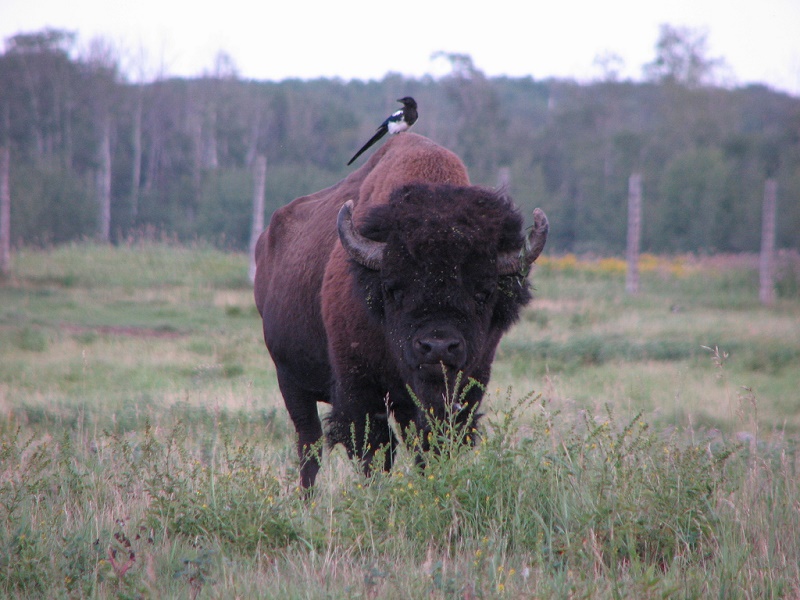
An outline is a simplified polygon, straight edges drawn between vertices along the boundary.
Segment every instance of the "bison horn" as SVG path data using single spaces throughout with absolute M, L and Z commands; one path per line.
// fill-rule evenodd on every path
M 549 226 L 548 220 L 544 212 L 540 208 L 535 208 L 533 215 L 534 223 L 521 251 L 517 253 L 506 253 L 498 256 L 497 265 L 499 274 L 504 275 L 519 274 L 517 273 L 526 274 L 529 267 L 541 253 L 545 245 Z
M 348 200 L 340 209 L 337 220 L 338 233 L 341 243 L 351 258 L 361 265 L 372 270 L 380 270 L 383 258 L 385 243 L 374 241 L 363 236 L 356 228 L 352 220 L 353 200 Z

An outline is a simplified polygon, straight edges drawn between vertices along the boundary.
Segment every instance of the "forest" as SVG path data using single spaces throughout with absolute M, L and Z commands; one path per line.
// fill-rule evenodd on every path
M 252 166 L 259 155 L 267 158 L 265 217 L 294 198 L 330 186 L 366 161 L 373 149 L 351 167 L 344 164 L 405 95 L 416 97 L 421 115 L 413 130 L 455 151 L 465 161 L 474 183 L 495 186 L 504 181 L 527 216 L 536 205 L 546 210 L 551 222 L 550 251 L 615 255 L 625 251 L 628 180 L 633 172 L 641 173 L 643 193 L 642 250 L 657 253 L 755 252 L 760 245 L 762 200 L 767 179 L 777 181 L 777 248 L 800 248 L 800 99 L 762 85 L 722 86 L 714 81 L 715 60 L 690 49 L 693 33 L 665 27 L 641 82 L 620 81 L 611 70 L 594 82 L 486 76 L 468 55 L 447 54 L 452 69 L 447 76 L 412 78 L 390 73 L 379 81 L 310 80 L 258 81 L 242 79 L 224 53 L 208 73 L 191 79 L 164 77 L 142 82 L 124 73 L 114 52 L 100 45 L 84 56 L 74 55 L 75 32 L 49 30 L 12 36 L 0 58 L 0 146 L 10 151 L 11 241 L 15 247 L 52 245 L 90 237 L 116 244 L 141 235 L 185 241 L 202 240 L 224 248 L 245 250 L 250 238 L 253 193 Z

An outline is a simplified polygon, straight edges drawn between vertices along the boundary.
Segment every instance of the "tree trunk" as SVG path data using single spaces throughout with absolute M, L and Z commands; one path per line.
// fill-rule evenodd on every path
M 627 294 L 636 295 L 639 291 L 639 260 L 641 229 L 641 173 L 633 172 L 629 179 L 628 212 L 627 249 L 626 255 L 627 263 L 626 283 L 625 288 Z
M 39 98 L 34 81 L 29 62 L 22 53 L 20 57 L 25 85 L 30 95 L 30 108 L 31 112 L 30 127 L 32 129 L 35 142 L 36 152 L 36 157 L 40 164 L 43 162 L 45 151 L 45 146 Z
M 136 104 L 134 109 L 132 138 L 133 152 L 132 177 L 131 186 L 131 201 L 130 213 L 132 220 L 132 225 L 134 225 L 138 214 L 138 210 L 141 178 L 142 154 L 142 121 L 143 99 L 143 86 L 140 84 L 136 92 Z
M 260 154 L 256 159 L 254 167 L 254 172 L 253 217 L 250 244 L 249 259 L 249 276 L 251 283 L 254 282 L 256 269 L 255 260 L 255 250 L 257 241 L 264 228 L 264 200 L 266 180 L 266 157 Z
M 0 147 L 0 273 L 4 276 L 8 275 L 10 271 L 10 184 L 9 180 L 10 174 L 10 150 L 6 147 Z
M 111 201 L 111 153 L 110 149 L 111 121 L 110 114 L 102 116 L 101 131 L 101 138 L 98 150 L 98 157 L 99 167 L 96 182 L 96 191 L 99 205 L 98 232 L 98 239 L 102 242 L 110 242 Z
M 777 183 L 775 179 L 769 178 L 765 183 L 763 203 L 761 247 L 759 267 L 760 281 L 759 299 L 762 304 L 768 306 L 774 303 L 775 297 L 773 271 L 774 258 L 776 209 L 777 193 Z

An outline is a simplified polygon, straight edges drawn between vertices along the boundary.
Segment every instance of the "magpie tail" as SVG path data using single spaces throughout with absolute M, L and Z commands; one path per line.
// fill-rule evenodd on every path
M 386 126 L 382 125 L 377 131 L 357 152 L 350 160 L 347 164 L 348 166 L 352 164 L 355 160 L 375 143 L 387 133 L 388 129 Z

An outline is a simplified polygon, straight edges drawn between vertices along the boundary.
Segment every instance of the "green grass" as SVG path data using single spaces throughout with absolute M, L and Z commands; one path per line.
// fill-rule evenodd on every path
M 44 251 L 25 251 L 14 255 L 14 272 L 0 284 L 0 596 L 18 598 L 236 598 L 516 598 L 525 597 L 626 598 L 662 597 L 787 598 L 800 595 L 800 487 L 797 480 L 800 384 L 800 297 L 784 294 L 771 310 L 758 306 L 754 274 L 740 263 L 644 273 L 640 296 L 626 298 L 619 269 L 547 262 L 533 274 L 538 296 L 501 345 L 483 409 L 487 413 L 475 449 L 455 445 L 445 423 L 430 438 L 439 452 L 420 470 L 411 450 L 402 449 L 395 470 L 365 479 L 340 448 L 325 454 L 316 491 L 308 497 L 299 492 L 293 435 L 263 342 L 246 275 L 246 258 L 205 247 L 146 244 L 119 248 L 77 244 Z

